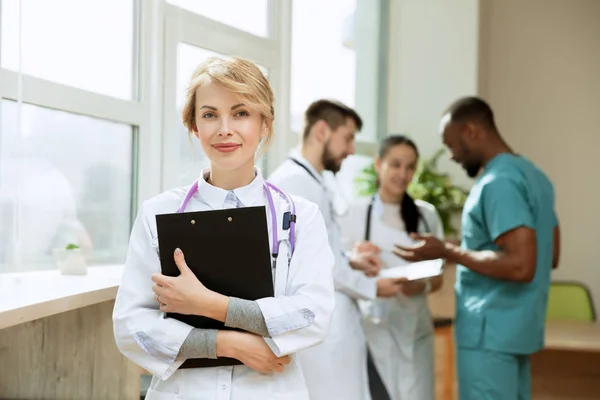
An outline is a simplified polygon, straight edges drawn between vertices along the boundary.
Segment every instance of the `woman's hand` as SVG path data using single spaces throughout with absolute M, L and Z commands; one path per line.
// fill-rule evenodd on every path
M 176 277 L 171 277 L 163 275 L 159 273 L 153 274 L 152 281 L 155 283 L 152 288 L 155 293 L 155 300 L 159 302 L 161 311 L 181 314 L 206 316 L 224 322 L 227 313 L 228 297 L 223 296 L 208 289 L 201 283 L 187 265 L 183 254 L 180 249 L 176 249 L 174 255 L 175 262 L 180 271 L 180 275 Z
M 368 252 L 376 254 L 380 253 L 381 249 L 370 241 L 360 241 L 355 244 L 353 248 L 354 252 Z
M 245 332 L 229 331 L 219 331 L 217 334 L 217 357 L 225 357 L 234 358 L 240 361 L 245 365 L 260 373 L 283 372 L 285 365 L 289 364 L 291 360 L 289 356 L 277 357 L 272 351 L 261 336 Z
M 379 257 L 380 248 L 368 241 L 363 241 L 357 243 L 354 247 L 349 259 L 350 264 L 352 268 L 363 271 L 367 276 L 372 277 L 377 276 L 381 268 L 381 261 Z

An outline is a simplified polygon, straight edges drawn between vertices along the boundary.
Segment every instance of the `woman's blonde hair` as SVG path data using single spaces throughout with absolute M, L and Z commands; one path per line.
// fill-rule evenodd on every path
M 239 58 L 226 59 L 215 57 L 211 57 L 197 67 L 193 74 L 188 87 L 182 114 L 183 123 L 190 133 L 196 129 L 196 92 L 198 88 L 212 82 L 239 95 L 247 105 L 259 111 L 265 120 L 269 131 L 261 146 L 261 151 L 267 148 L 272 141 L 273 133 L 274 109 L 274 94 L 269 82 L 255 63 Z

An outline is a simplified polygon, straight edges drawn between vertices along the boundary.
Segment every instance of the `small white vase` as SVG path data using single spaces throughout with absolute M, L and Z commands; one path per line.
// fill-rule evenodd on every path
M 86 260 L 84 255 L 81 249 L 74 249 L 70 250 L 62 249 L 55 249 L 53 252 L 55 258 L 58 265 L 59 269 L 63 275 L 83 275 L 87 274 L 87 269 Z

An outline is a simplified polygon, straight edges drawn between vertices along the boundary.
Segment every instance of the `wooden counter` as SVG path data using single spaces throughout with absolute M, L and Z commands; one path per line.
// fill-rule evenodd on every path
M 121 267 L 98 267 L 89 269 L 88 276 L 62 276 L 57 270 L 16 274 L 0 274 L 0 399 L 99 399 L 139 399 L 139 368 L 121 355 L 114 342 L 112 316 L 115 294 L 120 281 Z

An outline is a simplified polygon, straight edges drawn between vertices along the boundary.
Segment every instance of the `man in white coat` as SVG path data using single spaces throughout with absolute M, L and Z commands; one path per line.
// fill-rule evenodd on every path
M 367 347 L 357 300 L 372 300 L 378 297 L 390 297 L 398 294 L 401 287 L 399 280 L 370 278 L 352 266 L 378 270 L 380 262 L 373 254 L 355 252 L 347 256 L 343 250 L 338 220 L 333 205 L 333 194 L 327 189 L 322 171 L 338 172 L 344 159 L 354 153 L 354 141 L 356 133 L 362 126 L 362 120 L 354 110 L 339 102 L 327 100 L 318 100 L 310 105 L 305 114 L 304 129 L 301 150 L 288 158 L 270 177 L 269 181 L 291 194 L 303 197 L 319 206 L 328 230 L 329 242 L 336 259 L 334 270 L 334 281 L 336 293 L 336 305 L 328 335 L 322 344 L 299 353 L 299 359 L 312 400 L 370 400 L 367 372 Z

